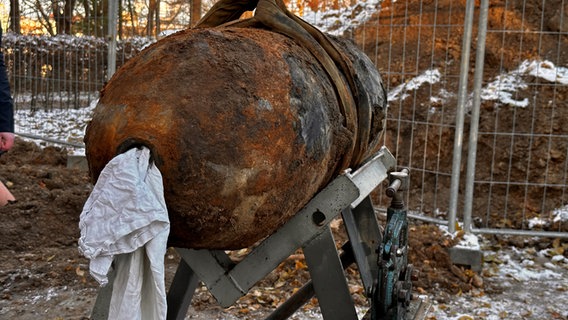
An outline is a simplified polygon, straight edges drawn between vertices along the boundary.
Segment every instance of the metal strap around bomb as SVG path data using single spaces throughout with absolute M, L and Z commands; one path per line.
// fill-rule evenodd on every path
M 355 74 L 351 61 L 342 54 L 328 37 L 316 28 L 288 11 L 282 0 L 219 0 L 197 24 L 195 28 L 215 27 L 219 26 L 250 27 L 264 26 L 270 30 L 292 38 L 301 46 L 307 49 L 318 61 L 331 79 L 339 99 L 340 111 L 344 118 L 344 125 L 354 135 L 354 142 L 349 151 L 342 159 L 341 170 L 360 163 L 367 156 L 368 146 L 370 138 L 372 110 L 369 102 L 358 103 L 360 99 L 365 99 L 365 95 L 360 95 L 354 79 Z M 238 20 L 242 13 L 256 9 L 255 15 L 249 19 Z M 345 77 L 341 77 L 341 72 Z

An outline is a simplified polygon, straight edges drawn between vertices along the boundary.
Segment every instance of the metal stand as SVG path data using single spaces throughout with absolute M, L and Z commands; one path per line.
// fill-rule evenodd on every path
M 382 242 L 379 248 L 377 285 L 372 297 L 372 320 L 386 319 L 399 320 L 406 319 L 411 298 L 413 267 L 408 264 L 408 226 L 407 211 L 403 201 L 403 197 L 399 191 L 404 191 L 408 189 L 409 177 L 407 168 L 399 172 L 393 172 L 389 174 L 390 184 L 386 191 L 387 195 L 392 198 L 391 204 L 387 210 L 387 223 Z
M 354 305 L 343 270 L 352 262 L 356 262 L 368 297 L 371 297 L 377 285 L 379 271 L 377 250 L 382 242 L 381 231 L 369 195 L 378 185 L 388 177 L 388 173 L 395 167 L 396 161 L 387 148 L 383 147 L 375 156 L 353 173 L 347 172 L 337 177 L 321 191 L 300 211 L 277 231 L 263 241 L 238 263 L 233 262 L 223 250 L 199 250 L 176 248 L 182 258 L 168 293 L 168 319 L 185 319 L 198 280 L 204 283 L 222 307 L 228 307 L 245 294 L 257 283 L 299 248 L 303 250 L 311 277 L 310 281 L 270 315 L 267 319 L 286 319 L 315 294 L 318 299 L 323 318 L 327 320 L 343 320 L 358 319 Z M 341 213 L 350 241 L 344 245 L 340 256 L 336 248 L 329 223 Z M 97 303 L 104 306 L 104 299 L 97 299 Z M 95 306 L 96 311 L 102 308 Z M 99 315 L 101 319 L 107 319 Z

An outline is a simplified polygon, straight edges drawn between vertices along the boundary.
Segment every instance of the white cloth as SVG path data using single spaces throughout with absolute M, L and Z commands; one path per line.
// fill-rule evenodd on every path
M 150 152 L 147 148 L 130 150 L 113 158 L 102 171 L 81 213 L 79 225 L 81 232 L 79 243 L 79 251 L 90 260 L 90 274 L 103 286 L 109 282 L 107 276 L 113 261 L 116 272 L 109 312 L 109 319 L 165 319 L 167 310 L 165 287 L 165 273 L 164 258 L 167 248 L 167 240 L 169 233 L 169 220 L 164 198 L 162 176 L 157 167 L 149 162 Z

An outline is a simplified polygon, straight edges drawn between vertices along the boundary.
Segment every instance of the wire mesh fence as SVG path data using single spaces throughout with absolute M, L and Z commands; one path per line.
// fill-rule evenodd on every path
M 435 218 L 444 216 L 447 209 L 450 184 L 453 132 L 455 124 L 455 108 L 459 74 L 460 48 L 461 38 L 459 34 L 463 27 L 464 3 L 450 2 L 445 5 L 432 3 L 428 5 L 415 1 L 383 1 L 379 12 L 361 28 L 355 31 L 355 40 L 368 54 L 382 72 L 389 96 L 389 112 L 385 144 L 392 150 L 400 165 L 411 168 L 412 186 L 408 200 L 409 209 Z
M 8 33 L 3 40 L 5 59 L 9 74 L 16 112 L 16 131 L 20 134 L 31 136 L 43 136 L 75 145 L 81 145 L 84 126 L 92 108 L 92 103 L 97 101 L 101 89 L 107 78 L 107 43 L 104 39 L 93 37 L 76 37 L 68 35 L 61 35 L 54 37 L 47 36 L 19 35 Z M 117 61 L 121 65 L 140 50 L 150 40 L 143 38 L 133 38 L 119 42 Z
M 478 141 L 480 153 L 477 158 L 473 183 L 476 196 L 472 200 L 472 215 L 480 232 L 492 232 L 494 228 L 533 231 L 541 230 L 567 232 L 566 194 L 567 186 L 566 180 L 567 128 L 563 123 L 568 115 L 564 95 L 568 84 L 567 71 L 568 57 L 566 53 L 568 24 L 565 16 L 568 11 L 568 4 L 563 1 L 552 1 L 545 3 L 527 0 L 521 3 L 509 2 L 489 6 L 487 39 L 485 44 L 487 48 L 480 109 Z
M 466 185 L 472 183 L 471 217 L 476 232 L 489 232 L 507 229 L 526 231 L 568 232 L 568 127 L 564 123 L 568 118 L 566 100 L 568 77 L 567 37 L 568 27 L 568 3 L 561 0 L 490 1 L 488 12 L 483 66 L 475 64 L 480 12 L 479 3 L 475 4 L 470 36 L 466 32 L 466 0 L 377 1 L 353 2 L 294 1 L 289 3 L 290 9 L 324 31 L 352 39 L 370 57 L 382 74 L 389 98 L 389 109 L 384 143 L 392 151 L 400 166 L 411 168 L 411 189 L 407 198 L 409 209 L 423 217 L 447 221 L 451 213 L 457 213 L 458 222 L 468 218 L 463 215 Z M 6 34 L 4 47 L 14 92 L 21 133 L 36 134 L 50 122 L 62 135 L 61 140 L 80 144 L 87 119 L 83 120 L 107 78 L 108 52 L 107 22 L 101 9 L 100 20 L 93 10 L 86 21 L 73 25 L 79 36 L 39 36 Z M 171 8 L 177 18 L 155 21 L 149 27 L 147 16 L 152 15 L 149 2 L 140 2 L 142 7 L 127 6 L 121 1 L 120 12 L 125 18 L 118 27 L 117 68 L 168 29 L 172 30 L 188 26 L 193 8 L 189 3 Z M 473 133 L 477 141 L 474 180 L 465 179 L 473 102 L 474 72 L 483 67 L 480 97 L 479 132 Z M 460 116 L 458 105 L 460 81 L 466 75 L 464 130 L 458 133 L 464 143 L 458 168 L 460 180 L 457 190 L 452 190 L 452 170 L 457 121 Z M 72 128 L 57 121 L 70 117 L 81 118 Z M 458 198 L 457 212 L 451 212 L 449 204 L 452 191 Z M 464 72 L 462 57 L 466 48 L 473 52 L 468 59 L 469 66 Z M 85 7 L 76 9 L 76 16 L 87 16 Z M 385 205 L 387 200 L 378 193 L 378 205 Z M 203 3 L 203 13 L 212 4 Z
M 566 118 L 566 66 L 567 24 L 564 19 L 568 5 L 561 1 L 526 1 L 491 1 L 488 10 L 484 63 L 476 66 L 476 55 L 472 53 L 468 59 L 465 108 L 465 125 L 462 133 L 463 155 L 457 173 L 462 177 L 456 191 L 451 186 L 452 164 L 458 110 L 460 77 L 464 75 L 460 63 L 463 55 L 467 1 L 382 1 L 380 12 L 356 32 L 355 38 L 382 71 L 389 91 L 390 106 L 386 144 L 395 153 L 400 165 L 411 167 L 412 187 L 408 200 L 410 209 L 432 218 L 448 219 L 450 194 L 457 194 L 459 201 L 457 209 L 458 221 L 463 221 L 465 183 L 473 183 L 472 218 L 477 232 L 506 233 L 510 229 L 530 234 L 538 230 L 563 232 L 564 237 L 567 231 L 566 188 L 567 127 L 563 123 Z M 482 67 L 480 100 L 479 132 L 469 133 L 474 98 L 473 94 L 474 70 Z M 475 159 L 475 178 L 472 182 L 465 179 L 467 156 L 471 148 L 468 139 L 471 134 L 475 135 L 478 148 Z M 473 53 L 478 45 L 479 4 L 475 4 L 469 48 Z

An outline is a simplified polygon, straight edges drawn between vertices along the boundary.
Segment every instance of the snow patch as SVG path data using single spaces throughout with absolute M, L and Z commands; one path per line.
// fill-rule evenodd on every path
M 510 72 L 502 74 L 496 77 L 481 90 L 480 94 L 481 100 L 497 101 L 505 105 L 520 107 L 527 107 L 529 104 L 529 98 L 524 98 L 519 100 L 515 98 L 516 92 L 529 88 L 523 78 L 527 76 L 532 76 L 543 79 L 550 82 L 566 85 L 568 85 L 568 68 L 555 66 L 551 61 L 529 60 L 524 60 L 518 68 Z M 414 78 L 390 90 L 388 96 L 388 101 L 404 100 L 409 96 L 408 91 L 416 90 L 425 84 L 434 84 L 440 81 L 441 75 L 438 69 L 428 70 Z M 454 95 L 441 88 L 439 96 L 430 96 L 430 102 L 435 103 L 442 103 Z
M 407 91 L 411 91 L 420 88 L 423 84 L 427 83 L 432 84 L 436 83 L 440 81 L 441 77 L 440 70 L 436 69 L 426 71 L 420 75 L 410 80 L 405 83 L 400 85 L 389 91 L 387 99 L 390 102 L 397 100 L 405 100 L 408 96 Z
M 478 237 L 477 235 L 465 233 L 463 236 L 463 238 L 455 247 L 463 248 L 471 250 L 480 250 L 480 246 Z
M 553 222 L 564 222 L 568 221 L 568 205 L 563 206 L 565 207 L 559 208 L 554 210 L 553 213 L 554 219 L 553 217 Z
M 530 101 L 526 98 L 522 100 L 515 100 L 513 97 L 516 91 L 527 88 L 526 83 L 521 78 L 517 70 L 514 72 L 497 76 L 495 80 L 482 89 L 480 95 L 482 100 L 497 100 L 504 104 L 519 107 L 527 107 Z
M 304 20 L 316 27 L 323 32 L 333 35 L 342 36 L 347 31 L 363 24 L 368 21 L 372 14 L 378 11 L 382 0 L 369 0 L 367 1 L 361 1 L 352 6 L 343 8 L 336 10 L 330 10 L 314 12 L 310 7 L 305 7 L 302 16 Z
M 15 132 L 26 133 L 21 137 L 31 141 L 30 136 L 47 137 L 55 140 L 69 143 L 73 145 L 82 145 L 86 127 L 92 116 L 93 111 L 98 102 L 98 98 L 92 101 L 88 107 L 77 109 L 64 109 L 38 110 L 20 109 L 15 112 Z M 70 154 L 80 155 L 84 155 L 84 148 L 80 147 L 69 147 Z
M 514 259 L 508 254 L 506 254 L 500 257 L 501 260 L 507 262 L 499 267 L 498 276 L 509 277 L 518 281 L 526 281 L 535 280 L 540 281 L 545 280 L 560 279 L 564 278 L 562 274 L 554 271 L 549 268 L 539 268 L 534 267 L 534 264 L 520 263 Z M 543 265 L 546 267 L 547 261 Z
M 542 227 L 548 225 L 548 222 L 545 220 L 539 217 L 535 217 L 528 220 L 528 228 L 531 229 L 535 228 L 536 227 Z
M 554 63 L 547 60 L 543 61 L 537 60 L 524 60 L 518 68 L 508 73 L 497 76 L 494 81 L 490 82 L 481 92 L 481 98 L 484 100 L 496 100 L 503 104 L 518 107 L 525 107 L 529 105 L 529 99 L 525 98 L 521 100 L 517 100 L 513 97 L 517 91 L 526 89 L 528 86 L 522 78 L 528 75 L 543 79 L 547 81 L 564 85 L 568 84 L 568 68 L 555 66 Z

